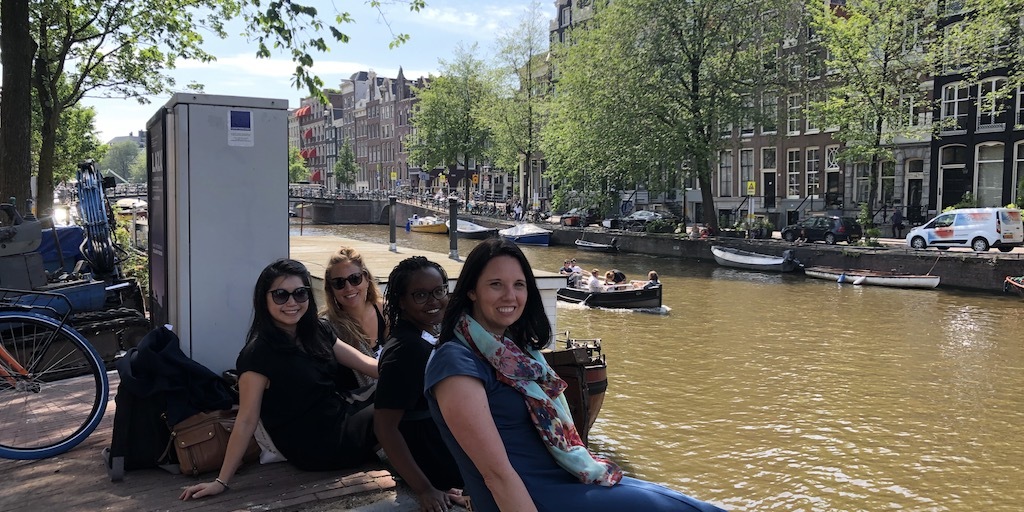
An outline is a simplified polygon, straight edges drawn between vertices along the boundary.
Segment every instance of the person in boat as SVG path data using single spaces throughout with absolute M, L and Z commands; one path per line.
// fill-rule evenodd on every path
M 539 350 L 549 344 L 552 332 L 530 264 L 520 249 L 512 242 L 492 238 L 475 247 L 467 257 L 443 320 L 439 344 L 426 368 L 425 389 L 432 414 L 461 469 L 475 512 L 560 510 L 617 511 L 623 510 L 672 511 L 717 511 L 721 509 L 659 485 L 627 477 L 612 460 L 590 454 L 578 434 L 563 393 L 566 385 L 546 362 Z
M 583 268 L 578 265 L 576 260 L 577 259 L 574 258 L 570 259 L 570 265 L 573 273 L 581 274 L 584 272 Z
M 613 269 L 605 272 L 605 285 L 607 289 L 612 290 L 620 288 L 624 285 L 628 284 L 626 275 L 618 269 Z
M 424 369 L 437 341 L 436 337 L 448 302 L 448 276 L 440 265 L 421 256 L 414 256 L 401 261 L 390 274 L 385 295 L 385 315 L 392 328 L 379 360 L 379 374 L 374 405 L 374 431 L 390 462 L 413 491 L 422 511 L 446 510 L 453 502 L 465 506 L 462 496 L 463 481 L 456 462 L 442 439 L 436 423 L 432 420 L 423 390 Z
M 591 293 L 596 293 L 600 292 L 605 291 L 604 286 L 600 278 L 600 271 L 596 268 L 590 271 L 587 287 Z
M 220 471 L 213 481 L 200 483 L 186 487 L 179 497 L 185 500 L 220 494 L 227 490 L 261 421 L 277 449 L 291 463 L 300 469 L 318 471 L 358 467 L 375 459 L 376 439 L 373 432 L 373 405 L 366 401 L 350 402 L 342 397 L 335 378 L 347 369 L 377 377 L 377 361 L 337 338 L 326 321 L 317 318 L 310 277 L 306 267 L 294 260 L 281 259 L 267 266 L 261 273 L 254 288 L 253 301 L 254 312 L 246 343 L 236 361 L 239 377 L 239 408 Z
M 334 330 L 336 336 L 368 356 L 375 357 L 387 338 L 387 322 L 382 312 L 383 304 L 380 291 L 371 273 L 364 263 L 361 254 L 353 248 L 341 247 L 329 260 L 326 267 L 324 281 L 325 305 L 320 314 Z M 351 378 L 344 376 L 344 389 L 354 389 L 364 387 L 373 383 L 374 378 L 353 371 Z
M 647 289 L 652 288 L 657 286 L 661 286 L 658 275 L 656 271 L 652 270 L 648 272 L 648 281 L 643 285 L 643 289 Z
M 563 263 L 563 267 L 559 271 L 559 275 L 569 276 L 575 272 L 573 268 L 570 264 L 570 260 L 566 259 Z

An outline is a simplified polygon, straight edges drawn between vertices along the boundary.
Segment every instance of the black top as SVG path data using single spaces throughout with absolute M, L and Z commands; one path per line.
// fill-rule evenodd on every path
M 436 489 L 463 488 L 463 482 L 456 463 L 444 443 L 437 426 L 431 418 L 424 391 L 424 374 L 426 365 L 434 346 L 422 337 L 422 331 L 405 321 L 400 321 L 392 330 L 391 335 L 385 345 L 378 364 L 379 372 L 375 402 L 375 409 L 399 409 L 405 411 L 399 429 L 414 459 Z
M 263 394 L 260 418 L 274 443 L 288 460 L 301 469 L 321 470 L 351 467 L 367 460 L 375 440 L 372 435 L 372 423 L 359 412 L 358 406 L 350 406 L 337 391 L 338 375 L 352 372 L 339 364 L 333 356 L 326 359 L 319 359 L 307 353 L 294 344 L 273 343 L 260 336 L 246 344 L 235 363 L 240 374 L 250 370 L 263 375 L 271 382 Z M 330 347 L 333 343 L 334 337 L 329 327 L 321 322 L 318 332 L 319 341 Z M 368 412 L 372 420 L 372 406 Z

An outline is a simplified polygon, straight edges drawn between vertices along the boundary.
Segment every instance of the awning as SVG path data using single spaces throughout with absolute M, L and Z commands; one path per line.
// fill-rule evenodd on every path
M 321 173 L 318 169 L 317 171 L 313 172 L 309 180 L 313 182 L 317 182 L 321 181 Z
M 307 139 L 312 138 L 313 134 L 313 132 L 312 128 L 310 128 L 305 131 L 303 136 Z
M 311 107 L 307 105 L 297 109 L 295 113 L 296 117 L 301 117 L 307 115 L 309 115 L 311 111 Z
M 300 151 L 300 156 L 303 158 L 307 158 L 308 156 L 308 149 L 303 149 L 301 150 Z
M 309 151 L 309 155 L 308 153 L 309 158 L 312 158 L 317 156 L 317 149 L 315 148 L 311 148 Z

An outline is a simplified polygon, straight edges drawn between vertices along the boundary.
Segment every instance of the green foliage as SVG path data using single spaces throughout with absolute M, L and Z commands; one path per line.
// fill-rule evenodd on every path
M 310 176 L 310 171 L 307 167 L 304 160 L 301 156 L 298 147 L 289 146 L 288 171 L 289 183 L 294 183 L 308 180 Z
M 674 222 L 666 219 L 655 219 L 645 223 L 644 228 L 645 232 L 650 233 L 668 233 L 673 231 L 676 226 Z
M 977 201 L 975 196 L 969 191 L 968 191 L 963 194 L 960 201 L 953 205 L 947 207 L 943 209 L 943 212 L 947 212 L 956 209 L 969 208 L 973 208 L 977 207 Z
M 347 140 L 346 140 L 340 149 L 338 157 L 334 169 L 334 175 L 336 183 L 345 185 L 349 186 L 353 185 L 356 181 L 358 169 L 355 155 Z
M 655 193 L 676 187 L 690 173 L 698 178 L 706 211 L 715 211 L 711 191 L 719 150 L 725 146 L 721 131 L 731 124 L 767 121 L 758 105 L 760 94 L 778 85 L 778 74 L 766 70 L 765 64 L 776 62 L 775 50 L 790 12 L 789 3 L 781 0 L 698 0 L 672 3 L 671 9 L 657 0 L 621 0 L 599 8 L 592 22 L 570 34 L 573 44 L 554 47 L 557 90 L 543 134 L 542 148 L 549 163 L 548 177 L 561 186 L 572 188 L 598 183 L 604 190 L 630 188 L 640 183 Z M 711 227 L 717 228 L 717 221 L 711 218 Z
M 860 206 L 857 222 L 862 226 L 863 236 L 859 245 L 870 246 L 876 243 L 874 239 L 880 236 L 880 230 L 874 227 L 874 222 L 871 207 L 869 203 L 863 201 Z
M 138 172 L 138 163 L 141 159 L 142 165 L 142 181 L 145 181 L 145 155 L 136 142 L 130 141 L 123 141 L 109 145 L 104 158 L 98 162 L 99 169 L 112 171 L 125 179 L 129 179 L 133 172 Z
M 126 277 L 135 279 L 142 289 L 144 296 L 148 296 L 149 274 L 148 256 L 146 252 L 135 249 L 132 241 L 130 220 L 126 218 L 119 218 L 114 231 L 114 243 L 125 250 L 125 255 L 120 264 L 123 273 Z

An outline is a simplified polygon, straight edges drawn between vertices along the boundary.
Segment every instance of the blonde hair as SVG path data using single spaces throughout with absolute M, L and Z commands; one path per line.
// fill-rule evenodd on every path
M 334 291 L 330 284 L 331 270 L 338 265 L 350 263 L 360 267 L 367 285 L 366 302 L 375 306 L 379 303 L 381 294 L 374 278 L 363 262 L 361 254 L 353 248 L 343 246 L 331 257 L 326 267 L 324 277 L 325 306 L 320 310 L 320 315 L 328 320 L 334 330 L 337 337 L 358 349 L 365 351 L 373 344 L 360 325 L 358 320 L 340 306 L 334 296 Z M 379 337 L 385 333 L 378 333 Z M 366 348 L 360 347 L 361 343 Z

